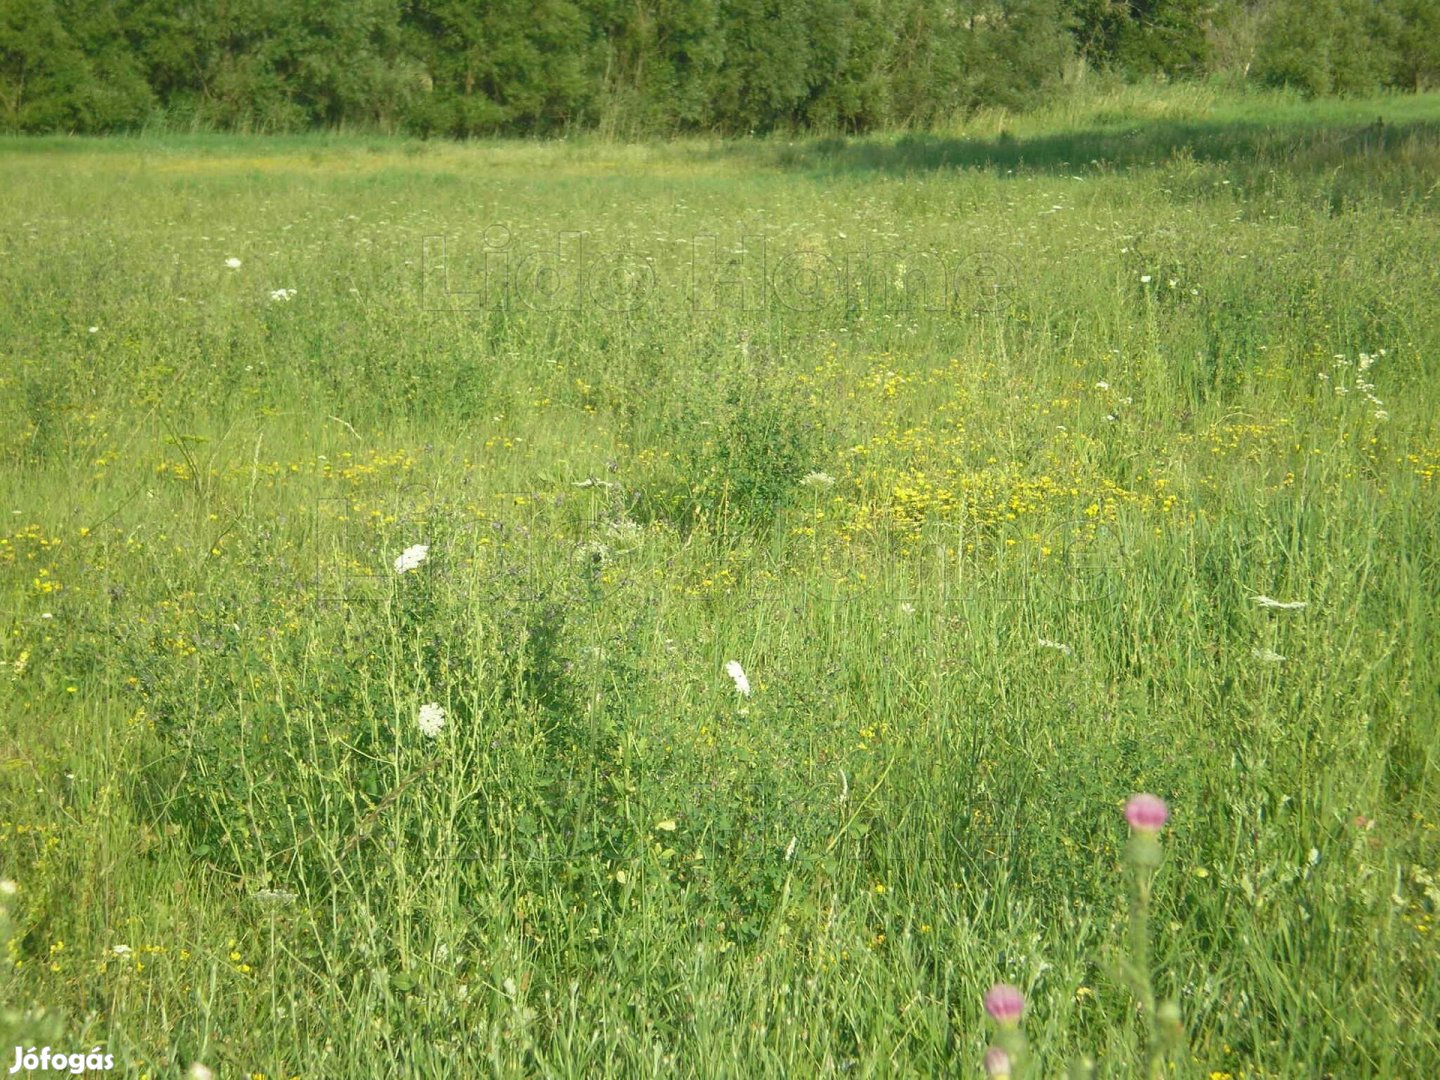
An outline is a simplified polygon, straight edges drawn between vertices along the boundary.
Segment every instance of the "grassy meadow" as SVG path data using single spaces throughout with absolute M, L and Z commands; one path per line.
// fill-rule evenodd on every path
M 1033 1077 L 1059 1076 L 1086 1054 L 1105 1078 L 1151 1075 L 1129 970 L 1125 799 L 1146 790 L 1170 803 L 1149 915 L 1154 993 L 1178 1003 L 1185 1033 L 1159 1072 L 1207 1079 L 1440 1076 L 1440 634 L 1440 97 L 1321 103 L 1152 88 L 1026 117 L 983 115 L 951 133 L 630 145 L 588 140 L 459 144 L 350 136 L 0 139 L 0 880 L 0 1048 L 107 1049 L 123 1077 L 180 1077 L 197 1061 L 220 1077 L 979 1076 L 989 1035 L 980 997 L 996 981 L 1023 989 Z

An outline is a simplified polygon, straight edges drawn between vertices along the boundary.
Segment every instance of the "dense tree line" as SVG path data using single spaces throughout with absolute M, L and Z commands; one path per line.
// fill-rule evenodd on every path
M 1104 70 L 1122 77 L 1188 77 L 1221 71 L 1318 95 L 1440 85 L 1440 0 L 4 0 L 0 5 L 0 128 L 15 131 L 119 131 L 157 122 L 172 126 L 280 131 L 341 125 L 439 135 L 543 133 L 592 128 L 637 135 L 695 131 L 742 133 L 787 128 L 850 130 L 927 122 L 985 105 L 1020 107 L 1039 101 L 1079 70 Z

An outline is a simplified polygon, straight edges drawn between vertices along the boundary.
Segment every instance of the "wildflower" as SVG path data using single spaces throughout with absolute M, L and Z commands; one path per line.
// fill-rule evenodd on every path
M 253 894 L 253 899 L 260 903 L 277 906 L 290 903 L 297 899 L 297 893 L 283 890 L 263 889 Z
M 201 1063 L 197 1062 L 192 1064 L 187 1073 L 187 1080 L 213 1080 L 214 1074 L 211 1069 Z
M 1125 817 L 1131 828 L 1139 833 L 1157 834 L 1168 819 L 1168 808 L 1163 799 L 1147 792 L 1132 796 L 1125 806 Z
M 822 471 L 811 471 L 800 482 L 802 486 L 817 489 L 827 489 L 833 487 L 836 482 L 834 477 Z
M 95 334 L 99 332 L 99 326 L 88 326 L 88 333 Z
M 1037 645 L 1044 648 L 1049 648 L 1058 651 L 1067 656 L 1072 655 L 1072 648 L 1066 644 L 1056 641 L 1048 639 L 1042 637 L 1037 639 Z
M 1252 656 L 1258 660 L 1267 663 L 1278 663 L 1283 662 L 1286 658 L 1282 655 L 1268 648 L 1256 648 L 1252 650 Z
M 0 879 L 0 897 L 7 898 L 17 896 L 19 889 L 18 885 L 13 879 Z
M 228 257 L 225 261 L 225 265 L 232 270 L 238 270 L 242 265 L 242 261 L 236 257 Z
M 442 707 L 435 703 L 428 703 L 420 707 L 417 722 L 422 734 L 431 739 L 438 737 L 445 724 L 445 712 Z
M 124 957 L 130 955 L 133 951 L 131 947 L 126 944 L 117 944 L 112 947 L 112 953 L 119 957 Z
M 1374 416 L 1376 420 L 1384 421 L 1388 419 L 1389 415 L 1387 411 L 1383 409 L 1375 410 Z
M 424 544 L 418 544 L 405 549 L 395 561 L 394 565 L 395 571 L 399 574 L 403 574 L 420 566 L 428 556 L 429 546 Z
M 916 609 L 914 604 L 909 602 L 903 602 L 899 605 L 899 609 L 902 614 L 908 615 L 912 615 L 915 613 Z
M 1102 390 L 1109 390 L 1110 387 L 1107 381 L 1100 381 L 1095 384 L 1095 388 Z
M 296 295 L 297 290 L 290 288 L 280 288 L 270 292 L 269 297 L 272 302 L 281 302 L 288 301 Z
M 610 561 L 612 554 L 612 550 L 602 542 L 592 540 L 581 543 L 575 549 L 574 558 L 576 562 L 593 566 L 601 566 Z
M 751 691 L 749 681 L 739 661 L 735 660 L 726 661 L 724 670 L 734 681 L 736 692 L 742 696 L 749 696 Z
M 1003 1028 L 1012 1028 L 1017 1025 L 1023 1012 L 1025 1003 L 1022 992 L 1015 986 L 1008 984 L 995 984 L 986 993 L 983 1000 L 984 1009 L 991 1018 Z
M 1257 595 L 1252 598 L 1256 604 L 1263 608 L 1282 610 L 1298 610 L 1307 607 L 1307 601 L 1293 601 L 1287 602 L 1279 601 L 1264 595 Z
M 605 534 L 622 550 L 632 549 L 644 540 L 644 527 L 635 522 L 627 519 L 617 521 L 607 523 L 605 527 Z
M 984 1065 L 987 1077 L 993 1080 L 1008 1080 L 1010 1075 L 1011 1063 L 1009 1055 L 1001 1047 L 990 1047 L 984 1057 Z
M 1146 284 L 1150 283 L 1152 279 L 1152 275 L 1144 274 L 1146 275 L 1141 275 L 1140 279 L 1142 283 Z

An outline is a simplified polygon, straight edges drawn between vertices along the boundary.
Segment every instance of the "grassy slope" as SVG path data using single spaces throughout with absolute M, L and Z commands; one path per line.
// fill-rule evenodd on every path
M 999 977 L 1024 986 L 1045 1076 L 1083 1050 L 1127 1076 L 1140 1037 L 1117 966 L 1125 915 L 1119 804 L 1131 790 L 1156 790 L 1175 810 L 1155 902 L 1157 988 L 1179 997 L 1191 1040 L 1178 1075 L 1425 1075 L 1436 1071 L 1436 662 L 1440 104 L 1434 97 L 1317 105 L 1176 91 L 1088 102 L 1036 118 L 982 117 L 948 135 L 732 143 L 449 145 L 362 139 L 5 140 L 0 248 L 0 716 L 0 876 L 12 878 L 4 1045 L 110 1046 L 129 1075 L 165 1076 L 198 1059 L 227 1076 L 642 1074 L 973 1074 L 984 1046 L 979 993 Z M 449 727 L 429 744 L 412 722 L 422 701 L 446 704 Z M 403 579 L 386 570 L 402 547 L 425 540 L 432 560 Z M 488 249 L 491 269 L 510 268 L 510 297 L 478 295 Z M 721 665 L 743 661 L 755 693 L 739 700 Z M 1308 602 L 1299 612 L 1259 609 L 1254 594 Z

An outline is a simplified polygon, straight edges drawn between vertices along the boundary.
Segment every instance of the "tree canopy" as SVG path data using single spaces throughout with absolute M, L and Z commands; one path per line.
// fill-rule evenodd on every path
M 207 129 L 287 131 L 343 126 L 431 135 L 543 134 L 597 128 L 628 135 L 663 135 L 693 130 L 737 134 L 785 129 L 853 130 L 923 124 L 983 106 L 1026 107 L 1055 92 L 1069 71 L 1104 70 L 1125 78 L 1186 78 L 1229 69 L 1261 82 L 1322 94 L 1440 86 L 1440 5 L 1431 0 L 425 0 L 10 0 L 0 7 L 0 128 L 12 131 L 123 132 L 151 123 Z

